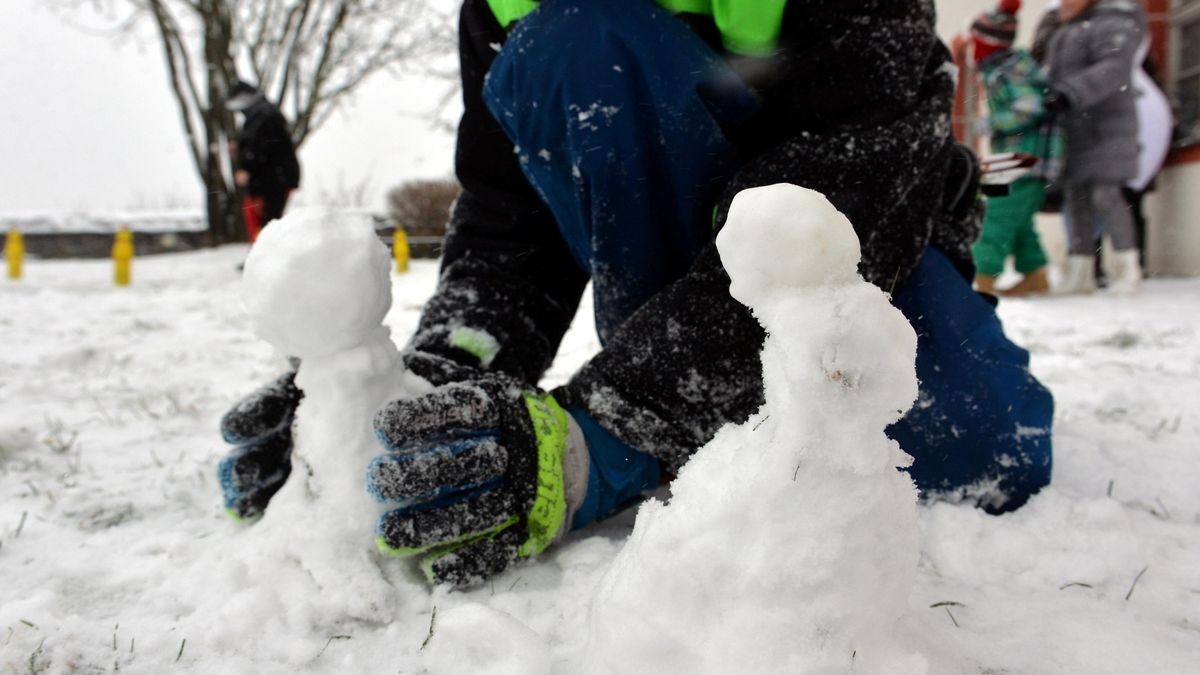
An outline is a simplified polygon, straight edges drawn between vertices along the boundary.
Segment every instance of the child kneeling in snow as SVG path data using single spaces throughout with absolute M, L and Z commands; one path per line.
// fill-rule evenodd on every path
M 720 14 L 669 11 L 648 0 L 547 0 L 539 6 L 465 0 L 460 19 L 460 53 L 465 109 L 458 133 L 457 172 L 464 189 L 452 212 L 439 284 L 406 351 L 406 366 L 437 386 L 429 395 L 388 403 L 374 421 L 385 450 L 368 467 L 368 490 L 397 507 L 381 516 L 375 533 L 382 551 L 420 557 L 431 580 L 461 585 L 479 581 L 545 549 L 563 534 L 611 514 L 676 471 L 726 423 L 745 421 L 762 404 L 761 326 L 734 298 L 713 241 L 734 194 L 748 187 L 787 182 L 821 191 L 850 219 L 863 245 L 860 273 L 891 295 L 918 333 L 919 400 L 889 432 L 916 461 L 909 471 L 926 496 L 969 500 L 995 513 L 1017 508 L 1049 481 L 1052 398 L 1027 370 L 1028 354 L 1005 338 L 991 305 L 972 291 L 971 243 L 976 239 L 980 209 L 974 157 L 949 138 L 953 69 L 935 33 L 931 4 L 920 0 L 772 3 L 730 2 Z M 289 424 L 300 395 L 287 376 L 238 405 L 223 421 L 224 437 L 237 446 L 220 468 L 227 507 L 241 518 L 258 514 L 288 475 Z M 602 349 L 566 385 L 547 393 L 536 385 L 551 362 L 590 279 Z

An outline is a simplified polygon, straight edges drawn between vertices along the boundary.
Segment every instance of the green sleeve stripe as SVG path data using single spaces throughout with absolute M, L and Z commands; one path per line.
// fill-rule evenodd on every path
M 502 27 L 507 29 L 510 25 L 523 18 L 538 7 L 537 0 L 487 0 L 493 13 Z
M 724 46 L 732 52 L 752 56 L 770 56 L 777 48 L 786 0 L 712 0 L 712 15 L 721 33 Z
M 689 13 L 703 15 L 712 15 L 712 0 L 656 0 L 659 5 L 673 13 Z
M 449 346 L 461 350 L 476 357 L 484 368 L 489 367 L 500 349 L 500 345 L 494 337 L 485 331 L 467 327 L 460 327 L 453 330 L 449 337 Z
M 527 517 L 528 538 L 519 549 L 519 557 L 528 557 L 539 554 L 549 546 L 564 524 L 566 512 L 565 492 L 563 470 L 563 459 L 566 452 L 568 427 L 567 414 L 549 394 L 536 395 L 527 392 L 523 397 L 532 422 L 537 442 L 537 485 L 535 498 Z
M 722 37 L 723 45 L 732 52 L 752 56 L 770 56 L 777 47 L 786 0 L 656 0 L 659 5 L 673 13 L 687 13 L 713 17 Z M 500 25 L 506 29 L 538 7 L 537 0 L 487 0 L 490 8 Z

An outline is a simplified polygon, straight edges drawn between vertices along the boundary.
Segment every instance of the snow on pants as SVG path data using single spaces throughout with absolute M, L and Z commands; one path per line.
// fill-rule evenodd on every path
M 1034 226 L 1034 217 L 1045 198 L 1045 186 L 1041 179 L 1030 177 L 1023 177 L 1012 184 L 1008 195 L 988 198 L 986 211 L 980 238 L 971 249 L 978 274 L 989 276 L 997 276 L 1003 272 L 1005 259 L 1011 254 L 1014 258 L 1014 266 L 1019 273 L 1027 274 L 1045 266 L 1047 259 Z
M 593 279 L 597 328 L 602 340 L 647 299 L 684 273 L 712 235 L 712 207 L 721 188 L 737 168 L 736 152 L 721 129 L 753 114 L 753 99 L 728 68 L 690 29 L 648 0 L 546 0 L 513 30 L 489 72 L 483 98 L 518 152 L 523 172 L 552 211 L 572 254 Z M 888 431 L 916 461 L 910 473 L 925 492 L 979 499 L 994 511 L 1017 507 L 1049 480 L 1051 396 L 1027 372 L 1028 354 L 1004 338 L 992 307 L 976 295 L 943 255 L 930 249 L 895 302 L 918 332 L 917 374 L 921 381 L 920 399 L 913 411 Z
M 712 210 L 720 190 L 737 168 L 736 152 L 720 128 L 752 115 L 756 103 L 725 63 L 691 29 L 649 0 L 547 0 L 517 25 L 492 65 L 484 91 L 485 102 L 517 149 L 523 172 L 550 208 L 577 263 L 591 274 L 598 332 L 602 342 L 631 314 L 658 290 L 684 275 L 713 234 Z

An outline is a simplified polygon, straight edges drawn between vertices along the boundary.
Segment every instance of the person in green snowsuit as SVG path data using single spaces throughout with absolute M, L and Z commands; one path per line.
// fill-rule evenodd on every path
M 971 28 L 974 56 L 986 88 L 992 153 L 1026 153 L 1039 158 L 1039 165 L 1029 174 L 1011 184 L 1009 195 L 989 197 L 981 235 L 972 248 L 976 271 L 976 286 L 981 292 L 996 293 L 995 282 L 1009 256 L 1013 256 L 1015 269 L 1024 277 L 1017 285 L 1000 293 L 1006 295 L 1042 294 L 1049 290 L 1045 267 L 1048 261 L 1034 227 L 1034 216 L 1044 200 L 1056 156 L 1054 135 L 1046 130 L 1048 120 L 1043 98 L 1048 85 L 1040 67 L 1027 50 L 1011 48 L 1016 35 L 1019 0 L 1003 0 L 996 10 L 983 14 L 974 21 Z

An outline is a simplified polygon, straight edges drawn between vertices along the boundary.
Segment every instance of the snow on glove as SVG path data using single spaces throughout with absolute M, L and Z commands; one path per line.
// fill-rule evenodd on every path
M 282 486 L 290 473 L 292 444 L 291 427 L 295 413 L 303 394 L 294 384 L 295 371 L 291 371 L 242 399 L 222 417 L 220 427 L 223 440 L 236 447 L 219 462 L 218 475 L 224 498 L 226 513 L 238 520 L 249 519 L 261 515 L 270 499 Z
M 368 489 L 378 501 L 400 505 L 379 518 L 375 538 L 382 552 L 400 556 L 420 556 L 422 569 L 432 582 L 463 586 L 476 583 L 507 568 L 512 562 L 542 553 L 565 529 L 568 511 L 563 462 L 586 461 L 586 444 L 570 442 L 568 415 L 550 394 L 532 389 L 506 376 L 488 375 L 476 380 L 442 386 L 419 398 L 391 402 L 377 413 L 374 423 L 377 436 L 388 451 L 372 460 L 368 469 Z

